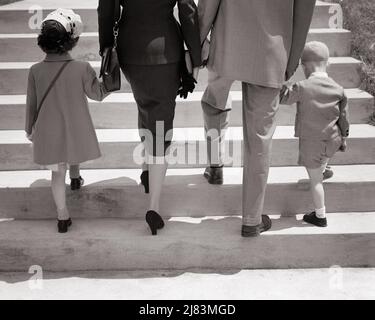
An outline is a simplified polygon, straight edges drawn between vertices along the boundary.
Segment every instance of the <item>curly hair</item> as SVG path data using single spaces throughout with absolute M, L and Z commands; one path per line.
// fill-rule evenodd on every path
M 52 20 L 48 20 L 43 23 L 42 27 L 41 32 L 38 37 L 38 46 L 46 53 L 53 53 L 62 54 L 72 50 L 76 45 L 79 39 L 80 38 L 73 38 L 65 29 L 59 22 Z

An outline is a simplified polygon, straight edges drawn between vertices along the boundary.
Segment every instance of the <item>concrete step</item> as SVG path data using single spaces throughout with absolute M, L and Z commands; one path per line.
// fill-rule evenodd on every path
M 137 128 L 138 111 L 132 93 L 115 93 L 110 96 L 101 104 L 90 100 L 90 110 L 96 129 L 133 129 Z M 0 95 L 0 130 L 12 130 L 16 129 L 20 130 L 24 128 L 26 95 Z M 175 120 L 175 127 L 203 127 L 203 118 L 201 106 L 202 91 L 190 94 L 187 100 L 182 99 L 178 99 Z M 352 124 L 363 124 L 368 123 L 369 117 L 374 111 L 374 98 L 366 92 L 359 89 L 346 89 L 346 93 L 349 99 L 350 113 L 350 120 Z M 232 91 L 231 94 L 233 105 L 233 109 L 231 113 L 230 122 L 231 126 L 242 126 L 242 92 L 238 91 Z M 295 117 L 295 107 L 281 105 L 277 117 L 277 125 L 294 125 Z
M 3 48 L 3 53 L 0 58 L 0 62 L 4 62 L 11 61 L 15 62 L 30 61 L 38 61 L 44 58 L 44 54 L 37 45 L 37 34 L 0 34 L 0 47 Z M 350 56 L 350 45 L 351 35 L 350 31 L 342 29 L 326 29 L 312 29 L 309 34 L 308 41 L 317 40 L 325 42 L 330 47 L 331 56 L 335 57 L 342 56 Z M 89 61 L 100 60 L 99 49 L 98 34 L 95 32 L 91 33 L 84 33 L 80 38 L 80 40 L 77 46 L 72 53 L 73 57 L 82 60 Z
M 0 62 L 0 94 L 8 95 L 13 94 L 25 94 L 27 87 L 27 78 L 29 69 L 33 63 L 31 62 Z M 330 59 L 330 65 L 328 69 L 330 76 L 345 88 L 356 88 L 360 86 L 361 82 L 361 72 L 362 62 L 356 59 L 349 57 L 335 57 Z M 207 69 L 203 69 L 200 73 L 199 80 L 196 89 L 198 91 L 204 91 L 207 85 L 208 73 Z M 305 79 L 301 66 L 291 80 L 294 81 Z M 124 78 L 123 79 L 122 92 L 131 92 L 130 86 Z M 100 61 L 94 61 L 91 63 L 98 73 L 100 66 Z M 239 82 L 235 82 L 232 89 L 240 91 L 242 86 Z
M 138 110 L 132 93 L 114 93 L 101 103 L 90 101 L 90 110 L 96 129 L 137 129 Z M 23 129 L 25 124 L 25 111 L 26 95 L 0 95 L 0 130 L 6 130 Z M 203 127 L 203 118 L 201 104 L 203 91 L 191 93 L 187 100 L 178 98 L 174 125 L 178 128 L 189 127 Z M 374 111 L 374 97 L 362 90 L 358 89 L 345 89 L 346 93 L 349 99 L 350 113 L 350 122 L 353 124 L 361 124 L 368 123 L 369 117 Z M 242 126 L 242 92 L 238 91 L 232 91 L 231 94 L 233 104 L 233 108 L 230 118 L 230 126 Z M 289 125 L 294 125 L 295 117 L 295 107 L 281 105 L 277 117 L 277 124 L 282 126 Z
M 83 167 L 93 169 L 109 169 L 138 168 L 140 161 L 140 141 L 137 129 L 99 129 L 97 133 L 103 156 L 97 160 L 85 163 Z M 206 145 L 203 128 L 175 128 L 172 148 L 171 166 L 180 168 L 205 166 L 207 162 Z M 0 170 L 28 170 L 39 169 L 33 162 L 32 157 L 32 145 L 25 137 L 25 133 L 21 130 L 1 130 L 0 135 Z M 332 164 L 346 165 L 351 164 L 375 164 L 375 127 L 370 125 L 352 125 L 350 138 L 348 140 L 348 151 L 344 153 L 338 152 L 332 160 Z M 292 166 L 297 165 L 298 155 L 298 139 L 294 138 L 294 128 L 290 126 L 279 126 L 276 131 L 273 145 L 272 166 Z M 226 136 L 227 142 L 226 165 L 237 167 L 242 165 L 242 127 L 230 127 Z
M 47 14 L 58 6 L 55 1 L 48 4 L 44 1 L 36 1 L 24 1 L 0 7 L 0 29 L 2 33 L 35 33 L 39 27 L 42 20 Z M 312 28 L 331 28 L 333 27 L 342 28 L 342 24 L 334 23 L 336 13 L 341 7 L 337 4 L 330 4 L 318 1 L 312 23 Z M 84 23 L 85 32 L 96 32 L 98 28 L 97 25 L 96 1 L 83 6 L 81 0 L 78 4 L 76 1 L 67 7 L 74 8 L 77 13 L 80 14 Z
M 151 237 L 145 222 L 141 220 L 102 219 L 98 220 L 75 220 L 70 232 L 64 236 L 56 233 L 55 221 L 4 221 L 0 223 L 0 271 L 26 271 L 32 265 L 39 265 L 46 271 L 95 271 L 114 270 L 122 271 L 129 270 L 198 270 L 271 269 L 312 268 L 330 267 L 336 265 L 343 267 L 373 267 L 375 263 L 375 213 L 342 213 L 329 215 L 329 228 L 319 228 L 303 224 L 300 219 L 273 217 L 273 230 L 257 238 L 245 239 L 240 236 L 241 220 L 237 218 L 174 219 L 167 222 L 165 229 L 161 231 L 157 237 Z
M 242 168 L 224 168 L 224 186 L 210 186 L 203 176 L 204 168 L 194 169 L 169 169 L 163 190 L 161 202 L 161 213 L 166 217 L 188 216 L 195 217 L 224 215 L 229 216 L 242 214 Z M 82 176 L 85 180 L 85 185 L 79 192 L 73 192 L 67 187 L 68 208 L 74 218 L 143 218 L 147 210 L 148 198 L 140 184 L 140 170 L 82 170 Z M 14 218 L 19 219 L 56 219 L 56 211 L 50 188 L 51 173 L 47 171 L 2 171 L 0 175 L 0 219 Z M 325 182 L 327 212 L 354 212 L 375 211 L 375 165 L 355 165 L 353 166 L 333 166 L 335 177 Z M 271 214 L 280 214 L 284 217 L 314 211 L 307 174 L 303 167 L 273 167 L 270 171 L 264 212 Z

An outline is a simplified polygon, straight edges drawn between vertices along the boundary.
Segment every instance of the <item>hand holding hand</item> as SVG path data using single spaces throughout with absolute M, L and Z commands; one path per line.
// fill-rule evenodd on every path
M 203 44 L 202 49 L 202 68 L 206 66 L 208 62 L 210 50 L 210 41 L 207 39 L 206 39 Z
M 26 137 L 31 143 L 33 140 L 33 134 L 30 134 L 26 133 Z
M 347 142 L 345 138 L 343 138 L 343 140 L 339 150 L 342 152 L 345 152 L 347 149 Z

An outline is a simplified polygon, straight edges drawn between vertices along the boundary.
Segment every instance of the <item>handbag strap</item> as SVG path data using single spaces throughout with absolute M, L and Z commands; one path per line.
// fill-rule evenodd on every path
M 51 90 L 66 67 L 71 61 L 71 60 L 64 62 L 64 64 L 62 65 L 57 73 L 51 82 L 44 95 L 40 102 L 33 122 L 33 126 L 35 125 L 39 116 L 42 106 Z
M 119 32 L 119 23 L 121 19 L 121 11 L 120 0 L 115 0 L 114 15 L 114 20 L 113 33 L 114 39 L 113 48 L 117 48 L 117 40 Z

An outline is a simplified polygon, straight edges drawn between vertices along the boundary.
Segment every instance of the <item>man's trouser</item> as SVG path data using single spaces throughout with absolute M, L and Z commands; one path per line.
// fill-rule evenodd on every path
M 279 104 L 279 97 L 280 89 L 261 86 L 246 83 L 242 83 L 243 101 L 243 129 L 244 151 L 243 162 L 244 160 L 243 181 L 243 224 L 249 226 L 260 225 L 263 212 L 265 194 L 267 183 L 270 164 L 272 144 L 272 139 L 276 126 L 276 115 Z M 207 142 L 208 162 L 213 167 L 221 167 L 224 163 L 225 153 L 225 132 L 229 125 L 229 114 L 232 107 L 230 95 L 230 90 L 234 81 L 221 77 L 214 72 L 209 71 L 209 77 L 208 86 L 202 98 L 202 104 Z

